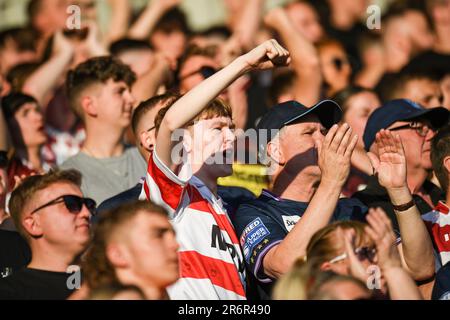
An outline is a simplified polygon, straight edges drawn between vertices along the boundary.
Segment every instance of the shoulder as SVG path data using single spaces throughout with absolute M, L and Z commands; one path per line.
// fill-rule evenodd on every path
M 136 200 L 138 200 L 140 194 L 142 190 L 142 184 L 140 183 L 135 186 L 116 195 L 102 202 L 97 209 L 98 214 L 100 214 L 105 211 L 113 209 L 124 203 L 130 202 Z
M 81 152 L 80 152 L 75 155 L 69 158 L 60 165 L 60 168 L 63 169 L 72 169 L 72 168 L 76 169 L 80 169 L 85 162 L 89 161 L 89 157 L 84 154 Z

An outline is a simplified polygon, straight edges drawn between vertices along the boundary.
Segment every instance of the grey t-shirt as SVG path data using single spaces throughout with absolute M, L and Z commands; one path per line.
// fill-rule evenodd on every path
M 146 172 L 146 163 L 136 147 L 128 147 L 121 156 L 101 159 L 91 157 L 85 153 L 81 152 L 65 161 L 60 167 L 62 169 L 76 169 L 82 173 L 82 184 L 81 189 L 85 197 L 90 197 L 94 199 L 98 205 L 107 199 L 136 185 L 139 181 L 141 177 L 145 176 Z

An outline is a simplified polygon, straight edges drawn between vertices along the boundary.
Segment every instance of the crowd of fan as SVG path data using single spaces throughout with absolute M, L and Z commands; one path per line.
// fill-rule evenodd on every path
M 450 162 L 450 0 L 386 1 L 380 28 L 370 29 L 366 24 L 368 0 L 285 1 L 285 5 L 268 8 L 266 0 L 223 0 L 229 15 L 224 24 L 193 33 L 178 0 L 152 0 L 139 12 L 133 12 L 130 0 L 108 0 L 112 15 L 105 33 L 98 28 L 96 4 L 94 0 L 29 0 L 27 25 L 0 31 L 0 299 L 250 299 L 450 299 Z M 67 29 L 68 5 L 78 5 L 81 10 L 81 29 Z M 246 133 L 257 130 L 257 140 Z

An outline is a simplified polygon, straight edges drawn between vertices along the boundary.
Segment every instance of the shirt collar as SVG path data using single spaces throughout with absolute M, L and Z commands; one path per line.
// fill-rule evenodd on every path
M 435 210 L 441 212 L 439 213 L 448 214 L 450 210 L 450 209 L 446 204 L 444 201 L 439 201 L 437 205 L 435 206 Z

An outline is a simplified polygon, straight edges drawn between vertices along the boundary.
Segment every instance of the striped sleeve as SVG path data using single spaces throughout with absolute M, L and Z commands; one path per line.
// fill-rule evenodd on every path
M 183 191 L 187 185 L 190 177 L 182 178 L 179 177 L 172 171 L 160 160 L 155 151 L 154 151 L 149 159 L 146 176 L 143 185 L 143 191 L 140 198 L 149 200 L 156 204 L 160 205 L 167 209 L 171 214 L 175 212 L 181 201 Z

